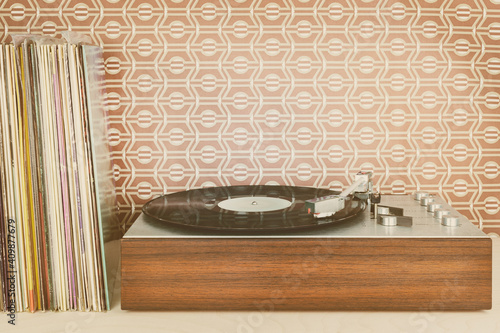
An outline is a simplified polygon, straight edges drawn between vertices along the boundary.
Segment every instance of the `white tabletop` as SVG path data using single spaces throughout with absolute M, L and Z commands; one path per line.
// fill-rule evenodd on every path
M 443 332 L 464 333 L 495 333 L 500 331 L 500 239 L 496 237 L 493 241 L 493 309 L 488 311 L 456 312 L 293 312 L 140 312 L 121 311 L 120 306 L 120 283 L 118 274 L 115 285 L 111 311 L 104 313 L 81 313 L 77 312 L 55 313 L 17 313 L 15 328 L 7 323 L 8 318 L 4 313 L 0 320 L 0 332 L 18 332 L 57 333 L 86 332 L 101 333 L 153 332 L 240 333 L 253 332 L 257 333 L 268 332 L 279 333 L 312 332 L 316 333 L 331 332 L 366 333 L 371 332 L 396 333 L 439 333 Z

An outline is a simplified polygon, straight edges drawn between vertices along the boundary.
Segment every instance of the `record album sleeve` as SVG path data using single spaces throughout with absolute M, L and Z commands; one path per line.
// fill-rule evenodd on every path
M 104 100 L 105 93 L 103 72 L 104 66 L 102 48 L 96 46 L 82 45 L 84 67 L 86 76 L 86 99 L 89 104 L 88 111 L 93 162 L 97 217 L 99 221 L 98 227 L 100 242 L 103 246 L 100 250 L 102 273 L 104 285 L 105 297 L 104 307 L 110 310 L 110 300 L 117 271 L 118 264 L 116 257 L 119 246 L 120 230 L 117 218 L 115 185 L 112 172 L 113 168 L 108 137 L 108 116 Z

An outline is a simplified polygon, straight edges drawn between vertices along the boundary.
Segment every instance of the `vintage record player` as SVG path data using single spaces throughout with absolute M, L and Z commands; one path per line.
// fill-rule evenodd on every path
M 122 310 L 250 310 L 261 311 L 284 310 L 414 310 L 418 311 L 491 309 L 492 298 L 492 240 L 440 197 L 419 191 L 411 195 L 379 195 L 372 190 L 371 172 L 361 172 L 356 175 L 354 183 L 341 193 L 317 188 L 263 185 L 218 187 L 192 190 L 164 195 L 149 202 L 143 208 L 143 212 L 122 239 L 121 261 L 122 267 Z

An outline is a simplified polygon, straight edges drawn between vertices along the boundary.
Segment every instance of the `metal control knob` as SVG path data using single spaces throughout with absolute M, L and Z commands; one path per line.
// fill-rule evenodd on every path
M 429 197 L 425 197 L 421 198 L 420 202 L 421 206 L 427 206 L 435 201 L 435 199 L 431 197 L 427 196 Z
M 442 208 L 442 205 L 437 203 L 432 203 L 427 206 L 427 210 L 428 212 L 432 212 L 432 213 L 436 211 L 437 209 Z
M 459 226 L 459 217 L 457 216 L 453 216 L 449 215 L 447 216 L 443 216 L 442 219 L 442 225 L 451 227 L 455 227 Z
M 452 213 L 448 210 L 444 209 L 436 209 L 434 212 L 434 217 L 441 220 L 444 216 L 450 215 Z
M 413 195 L 413 196 L 416 201 L 420 201 L 423 197 L 425 197 L 429 196 L 429 193 L 424 191 L 416 191 Z
M 381 224 L 385 226 L 396 226 L 397 224 L 398 217 L 396 216 L 382 216 L 381 219 Z
M 377 209 L 377 213 L 380 215 L 389 215 L 390 213 L 390 208 L 388 207 L 382 206 L 378 206 Z

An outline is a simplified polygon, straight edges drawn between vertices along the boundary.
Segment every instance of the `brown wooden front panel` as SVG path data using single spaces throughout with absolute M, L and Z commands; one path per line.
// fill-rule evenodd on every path
M 313 239 L 220 239 L 122 239 L 122 308 L 130 310 L 384 310 L 414 310 L 418 311 L 490 309 L 492 288 L 491 239 L 329 239 L 325 238 Z

